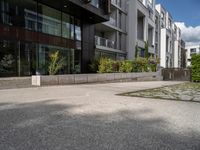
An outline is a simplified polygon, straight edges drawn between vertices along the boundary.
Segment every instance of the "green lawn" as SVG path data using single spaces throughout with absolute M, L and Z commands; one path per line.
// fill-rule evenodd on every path
M 183 83 L 185 84 L 180 84 L 171 86 L 167 86 L 159 88 L 144 90 L 140 91 L 136 91 L 122 94 L 119 94 L 124 96 L 141 97 L 149 98 L 164 99 L 174 100 L 189 101 L 200 102 L 200 83 Z

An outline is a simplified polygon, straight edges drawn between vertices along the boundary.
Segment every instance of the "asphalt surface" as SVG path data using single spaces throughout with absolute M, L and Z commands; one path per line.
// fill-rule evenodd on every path
M 120 93 L 180 83 L 178 82 L 131 82 L 127 83 L 118 83 L 98 84 L 48 87 L 35 88 L 13 89 L 0 90 L 0 150 L 144 150 L 200 150 L 200 103 L 194 103 L 166 100 L 160 100 L 120 96 L 116 95 Z

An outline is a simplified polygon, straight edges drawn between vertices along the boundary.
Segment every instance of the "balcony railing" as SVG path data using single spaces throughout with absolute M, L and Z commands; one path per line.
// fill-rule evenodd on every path
M 95 37 L 95 44 L 99 46 L 108 47 L 106 48 L 111 48 L 115 49 L 115 42 L 111 40 L 104 38 L 96 36 Z
M 96 7 L 99 8 L 100 6 L 100 1 L 98 0 L 91 0 L 91 4 Z
M 153 10 L 153 3 L 152 3 L 148 0 L 147 1 L 147 7 Z
M 116 26 L 116 20 L 114 18 L 110 17 L 109 21 L 107 22 L 106 23 L 113 26 Z
M 119 8 L 120 6 L 120 1 L 118 0 L 111 0 L 111 3 L 118 6 Z

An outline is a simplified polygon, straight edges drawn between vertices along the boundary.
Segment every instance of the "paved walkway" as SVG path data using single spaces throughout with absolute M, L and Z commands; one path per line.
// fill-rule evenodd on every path
M 200 150 L 200 103 L 195 103 L 181 102 L 175 101 L 147 99 L 143 98 L 125 97 L 114 95 L 119 93 L 168 85 L 179 83 L 177 82 L 129 82 L 127 83 L 118 83 L 98 84 L 82 85 L 45 87 L 35 88 L 18 89 L 0 90 L 0 150 L 135 150 L 145 149 L 160 150 L 164 149 L 171 150 Z

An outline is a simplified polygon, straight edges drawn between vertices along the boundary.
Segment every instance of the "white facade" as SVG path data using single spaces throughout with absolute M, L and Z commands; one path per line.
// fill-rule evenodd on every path
M 173 36 L 174 46 L 173 63 L 173 67 L 176 68 L 180 68 L 181 66 L 181 50 L 182 48 L 184 49 L 181 44 L 181 31 L 174 23 L 173 26 L 173 30 L 174 34 L 173 32 L 174 38 Z
M 181 66 L 181 30 L 173 23 L 173 19 L 169 12 L 160 4 L 156 4 L 156 9 L 160 15 L 160 19 L 161 25 L 160 24 L 161 29 L 160 42 L 160 66 L 164 68 L 180 68 Z
M 123 59 L 125 58 L 131 60 L 135 59 L 136 55 L 136 46 L 138 49 L 140 57 L 143 57 L 145 49 L 148 45 L 148 53 L 153 56 L 160 58 L 160 66 L 164 68 L 180 68 L 182 60 L 181 57 L 182 52 L 181 39 L 181 32 L 179 28 L 173 23 L 173 19 L 169 12 L 164 9 L 161 4 L 156 5 L 156 0 L 111 0 L 111 6 L 110 21 L 95 25 L 96 38 L 95 36 L 96 43 L 95 53 L 99 55 L 99 53 L 103 54 L 115 59 Z
M 187 46 L 186 47 L 187 53 L 186 51 L 187 61 L 187 66 L 191 66 L 191 58 L 192 54 L 200 54 L 200 43 L 199 45 Z

